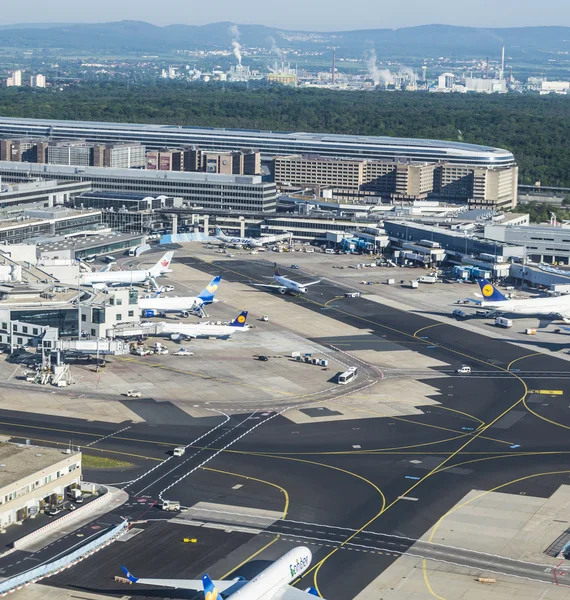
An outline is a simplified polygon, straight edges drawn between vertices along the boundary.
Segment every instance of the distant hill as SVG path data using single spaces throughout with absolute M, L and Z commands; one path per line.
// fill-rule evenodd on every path
M 331 32 L 290 31 L 260 25 L 238 25 L 241 44 L 247 47 L 276 47 L 292 50 L 323 50 L 338 46 L 340 55 L 361 56 L 368 48 L 375 47 L 379 57 L 432 56 L 444 55 L 465 56 L 497 56 L 503 43 L 507 48 L 507 55 L 514 58 L 545 59 L 549 53 L 570 52 L 570 27 L 473 28 L 444 25 L 433 25 L 396 29 L 377 29 Z M 22 24 L 0 27 L 0 45 L 25 49 L 42 48 L 105 53 L 134 52 L 155 53 L 185 49 L 213 49 L 230 48 L 232 39 L 231 22 L 221 22 L 202 26 L 174 25 L 162 27 L 139 21 L 121 21 L 95 24 Z

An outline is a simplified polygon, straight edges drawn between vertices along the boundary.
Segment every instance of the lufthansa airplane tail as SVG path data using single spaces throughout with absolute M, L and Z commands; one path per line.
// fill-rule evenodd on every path
M 275 277 L 280 277 L 280 273 L 276 261 L 274 264 L 274 273 Z
M 203 587 L 204 591 L 204 600 L 215 600 L 219 597 L 219 593 L 217 589 L 210 578 L 206 573 L 202 578 Z
M 240 313 L 240 314 L 234 321 L 230 323 L 231 326 L 236 327 L 245 327 L 248 314 L 248 311 L 244 311 Z
M 221 280 L 221 276 L 217 276 L 201 291 L 198 297 L 202 302 L 204 304 L 211 304 L 214 300 L 215 294 L 218 289 Z
M 478 281 L 484 301 L 498 302 L 506 301 L 508 300 L 499 290 L 486 279 L 479 279 Z
M 164 273 L 169 272 L 169 267 L 174 255 L 174 251 L 170 251 L 165 254 L 150 270 L 151 275 L 155 276 L 160 275 Z

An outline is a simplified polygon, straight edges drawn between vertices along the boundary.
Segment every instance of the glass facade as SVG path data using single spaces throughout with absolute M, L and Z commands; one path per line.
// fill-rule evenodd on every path
M 77 336 L 79 332 L 78 327 L 78 316 L 77 309 L 70 308 L 68 309 L 11 310 L 11 319 L 14 321 L 21 321 L 32 325 L 56 327 L 59 329 L 59 336 Z

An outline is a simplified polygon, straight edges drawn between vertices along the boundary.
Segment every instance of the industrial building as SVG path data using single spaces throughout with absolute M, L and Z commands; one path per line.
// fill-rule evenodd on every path
M 176 148 L 192 144 L 206 150 L 222 151 L 259 150 L 263 159 L 268 160 L 279 155 L 312 153 L 334 158 L 341 157 L 380 160 L 408 160 L 412 162 L 443 162 L 482 167 L 514 166 L 515 160 L 511 152 L 501 149 L 458 142 L 368 136 L 290 132 L 257 131 L 159 125 L 133 124 L 0 117 L 0 135 L 10 137 L 49 137 L 55 140 L 84 139 L 94 143 L 138 142 L 150 149 L 158 149 L 164 147 Z
M 182 198 L 185 203 L 210 209 L 263 212 L 275 212 L 277 198 L 275 183 L 264 182 L 261 176 L 245 176 L 129 169 L 116 169 L 93 167 L 77 167 L 54 165 L 37 165 L 29 163 L 0 162 L 0 176 L 4 182 L 24 182 L 39 178 L 50 180 L 86 182 L 91 182 L 92 188 L 100 190 L 145 194 L 152 196 L 172 196 Z
M 484 237 L 490 240 L 524 246 L 528 260 L 539 263 L 545 262 L 566 265 L 570 264 L 570 226 L 551 226 L 545 225 L 537 226 L 533 225 L 520 227 L 493 224 L 484 226 Z
M 77 451 L 10 443 L 0 443 L 0 459 L 2 466 L 0 473 L 0 527 L 4 529 L 11 524 L 19 523 L 36 514 L 46 505 L 53 504 L 64 498 L 66 488 L 80 484 L 82 471 L 81 466 L 82 454 Z

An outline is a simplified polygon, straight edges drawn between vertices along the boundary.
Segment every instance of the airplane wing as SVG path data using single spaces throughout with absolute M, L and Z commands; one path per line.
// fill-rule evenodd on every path
M 127 579 L 133 583 L 159 587 L 168 587 L 178 589 L 183 589 L 201 591 L 203 588 L 203 584 L 202 580 L 175 579 L 164 579 L 142 578 L 138 578 L 132 575 L 125 567 L 121 567 Z M 212 582 L 219 591 L 223 593 L 230 588 L 240 583 L 247 583 L 245 582 L 238 582 L 231 580 L 216 580 Z
M 259 287 L 269 288 L 274 289 L 280 289 L 285 288 L 287 287 L 283 285 L 271 284 L 254 284 L 254 286 Z
M 305 287 L 307 287 L 318 284 L 322 282 L 322 279 L 319 279 L 319 280 L 312 282 L 301 284 Z
M 315 588 L 308 588 L 308 592 L 294 587 L 287 585 L 282 588 L 278 590 L 273 596 L 272 600 L 312 600 L 316 597 L 320 598 L 319 594 Z

